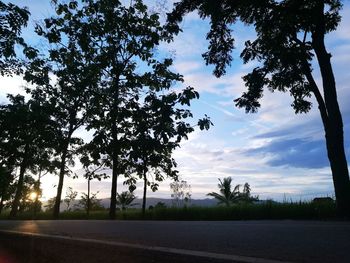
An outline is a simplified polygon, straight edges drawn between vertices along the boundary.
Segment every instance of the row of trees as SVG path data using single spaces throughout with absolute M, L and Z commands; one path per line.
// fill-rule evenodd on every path
M 339 0 L 260 0 L 215 1 L 207 0 L 183 0 L 176 3 L 173 11 L 169 14 L 167 26 L 160 26 L 157 14 L 148 14 L 146 6 L 137 0 L 128 7 L 122 6 L 118 0 L 72 1 L 62 4 L 54 0 L 57 16 L 46 19 L 44 25 L 36 27 L 36 32 L 50 43 L 50 49 L 41 53 L 25 44 L 19 33 L 28 20 L 28 10 L 0 2 L 1 29 L 0 34 L 0 72 L 3 76 L 23 71 L 22 63 L 17 60 L 14 45 L 21 45 L 24 53 L 30 60 L 25 71 L 26 80 L 38 87 L 29 91 L 34 99 L 25 106 L 30 109 L 37 105 L 55 109 L 48 119 L 55 128 L 47 128 L 48 136 L 44 134 L 34 139 L 49 137 L 56 138 L 55 146 L 40 149 L 53 149 L 51 153 L 59 164 L 59 181 L 55 212 L 57 217 L 64 177 L 67 173 L 67 164 L 72 160 L 81 140 L 72 136 L 79 127 L 86 127 L 94 133 L 92 142 L 86 147 L 88 156 L 95 164 L 102 162 L 112 169 L 111 218 L 115 216 L 116 183 L 119 174 L 126 174 L 130 185 L 134 185 L 136 178 L 143 178 L 146 185 L 152 186 L 145 175 L 151 171 L 158 175 L 165 171 L 175 177 L 170 171 L 174 166 L 172 158 L 165 158 L 193 128 L 182 120 L 192 116 L 186 109 L 175 109 L 177 104 L 187 104 L 198 95 L 191 87 L 180 93 L 167 92 L 173 82 L 182 80 L 181 76 L 170 71 L 171 59 L 158 60 L 155 55 L 155 47 L 162 41 L 171 41 L 173 36 L 181 31 L 179 24 L 187 13 L 197 10 L 201 18 L 210 18 L 211 28 L 207 36 L 209 47 L 203 57 L 207 63 L 215 65 L 214 74 L 218 77 L 224 75 L 233 58 L 231 52 L 234 47 L 233 26 L 239 20 L 255 29 L 256 39 L 247 41 L 241 55 L 244 62 L 256 61 L 258 65 L 252 72 L 243 77 L 248 90 L 235 100 L 236 106 L 245 108 L 247 112 L 257 112 L 265 88 L 274 91 L 289 92 L 293 99 L 292 106 L 296 113 L 307 113 L 312 105 L 309 99 L 313 95 L 318 105 L 325 132 L 326 144 L 331 167 L 339 216 L 350 216 L 350 184 L 348 168 L 344 147 L 343 122 L 337 99 L 336 83 L 331 62 L 331 55 L 327 50 L 325 43 L 326 34 L 336 29 L 341 19 L 339 13 L 343 2 Z M 22 175 L 30 166 L 39 167 L 28 159 L 34 151 L 28 145 L 21 143 L 22 158 L 12 158 L 2 152 L 2 167 L 11 172 L 15 166 L 20 167 L 18 184 L 20 190 L 23 179 Z M 321 87 L 315 80 L 313 66 L 318 66 L 322 80 Z M 33 136 L 35 128 L 27 124 L 28 132 L 27 137 Z M 11 101 L 18 103 L 13 108 L 21 105 L 21 98 L 14 96 Z M 210 126 L 210 121 L 204 120 L 199 123 L 203 128 Z M 152 146 L 140 149 L 139 141 Z M 46 118 L 45 114 L 50 111 L 44 110 L 42 118 Z M 14 200 L 19 200 L 17 193 Z M 161 180 L 162 175 L 155 176 Z
M 79 210 L 84 210 L 89 217 L 91 211 L 98 211 L 105 210 L 105 208 L 102 204 L 102 200 L 97 198 L 98 191 L 89 195 L 88 193 L 83 193 L 80 195 L 80 199 L 77 199 L 78 193 L 77 191 L 74 191 L 72 187 L 68 187 L 64 198 L 62 202 L 66 211 Z M 126 191 L 121 193 L 117 193 L 116 200 L 118 205 L 122 210 L 126 210 L 127 207 L 133 206 L 132 202 L 137 198 L 133 193 Z M 51 198 L 44 207 L 46 211 L 52 212 L 54 208 L 55 204 L 55 198 Z
M 24 182 L 28 174 L 39 174 L 46 172 L 58 175 L 57 193 L 53 210 L 54 217 L 58 218 L 59 214 L 64 178 L 72 173 L 69 168 L 78 156 L 85 169 L 88 182 L 94 178 L 100 179 L 105 175 L 101 169 L 112 169 L 112 177 L 110 211 L 110 218 L 115 218 L 116 211 L 117 181 L 122 174 L 125 178 L 125 182 L 131 190 L 135 190 L 137 180 L 142 178 L 144 185 L 144 200 L 148 186 L 154 191 L 158 189 L 158 183 L 168 176 L 177 180 L 176 163 L 171 154 L 197 125 L 202 129 L 208 129 L 212 122 L 206 117 L 194 125 L 187 121 L 193 116 L 188 107 L 193 99 L 197 99 L 199 95 L 192 87 L 171 89 L 175 84 L 183 81 L 182 75 L 171 71 L 172 59 L 163 57 L 156 49 L 160 42 L 172 41 L 172 35 L 160 24 L 158 15 L 150 13 L 141 0 L 133 1 L 128 7 L 115 0 L 97 0 L 95 1 L 70 1 L 63 3 L 52 1 L 56 12 L 54 16 L 47 18 L 35 27 L 35 33 L 47 43 L 48 48 L 41 50 L 28 47 L 19 36 L 21 27 L 26 25 L 30 13 L 25 9 L 21 9 L 11 4 L 1 3 L 1 15 L 10 20 L 1 20 L 1 40 L 9 40 L 10 47 L 1 48 L 1 74 L 23 74 L 25 80 L 31 85 L 26 90 L 30 97 L 29 101 L 20 95 L 8 95 L 10 103 L 0 106 L 0 157 L 2 177 L 9 178 L 4 188 L 15 185 L 15 193 L 12 204 L 11 216 L 16 217 L 24 191 Z M 85 142 L 77 136 L 77 130 L 85 129 L 92 134 L 92 141 Z M 17 43 L 22 45 L 26 59 L 19 60 L 14 50 Z M 2 195 L 2 200 L 7 199 L 6 195 Z M 17 15 L 23 19 L 16 21 Z

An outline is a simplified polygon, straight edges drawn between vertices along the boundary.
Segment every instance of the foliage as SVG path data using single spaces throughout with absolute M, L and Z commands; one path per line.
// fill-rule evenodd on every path
M 269 201 L 255 204 L 241 203 L 234 206 L 198 207 L 175 207 L 147 210 L 144 215 L 141 209 L 129 209 L 117 215 L 117 219 L 122 220 L 181 220 L 185 221 L 194 220 L 265 220 L 271 219 L 278 220 L 286 219 L 301 220 L 334 220 L 336 217 L 336 207 L 334 203 L 329 203 L 316 204 L 311 202 L 281 203 Z M 61 219 L 74 219 L 78 220 L 85 219 L 98 219 L 103 220 L 108 219 L 108 211 L 92 211 L 89 216 L 83 211 L 64 211 L 61 215 Z M 41 212 L 36 214 L 36 219 L 52 219 L 52 213 L 48 212 Z M 33 214 L 27 212 L 19 215 L 18 219 L 33 219 Z M 7 219 L 8 214 L 4 213 L 0 215 L 0 219 Z
M 111 218 L 115 217 L 116 193 L 117 177 L 122 174 L 128 177 L 132 170 L 128 168 L 132 158 L 128 155 L 133 152 L 129 141 L 136 137 L 132 133 L 137 130 L 134 118 L 146 92 L 146 99 L 151 99 L 163 90 L 168 90 L 175 81 L 182 81 L 182 77 L 178 74 L 173 73 L 168 69 L 172 64 L 172 59 L 155 59 L 155 48 L 162 41 L 171 38 L 163 29 L 159 22 L 158 14 L 150 14 L 141 0 L 133 1 L 129 6 L 125 6 L 119 1 L 91 1 L 60 3 L 55 0 L 56 17 L 52 17 L 45 20 L 45 31 L 38 26 L 37 33 L 44 35 L 51 44 L 60 44 L 63 40 L 68 40 L 68 44 L 50 55 L 57 56 L 73 49 L 74 53 L 71 57 L 77 59 L 79 65 L 76 69 L 79 74 L 92 92 L 88 102 L 87 117 L 87 129 L 94 131 L 93 140 L 87 145 L 94 159 L 99 160 L 103 155 L 106 167 L 112 168 L 112 185 L 110 211 Z M 157 102 L 163 102 L 160 106 L 154 105 L 154 109 L 162 111 L 164 119 L 173 116 L 173 111 L 169 113 L 165 110 L 172 110 L 171 101 L 177 100 L 183 104 L 190 105 L 189 101 L 199 95 L 189 88 L 179 95 L 172 92 L 171 96 L 164 95 Z M 191 127 L 185 127 L 180 122 L 179 129 L 171 127 L 168 132 L 164 125 L 160 132 L 164 140 L 168 140 L 167 136 L 174 130 L 181 136 Z M 205 118 L 199 123 L 201 128 L 207 128 L 210 122 Z M 148 121 L 151 116 L 147 116 Z M 180 118 L 184 118 L 181 114 Z
M 11 196 L 14 192 L 15 189 L 13 187 L 14 176 L 12 173 L 6 166 L 2 165 L 0 167 L 0 215 L 6 202 L 10 200 Z
M 191 202 L 191 186 L 186 182 L 188 181 L 182 180 L 181 179 L 175 181 L 170 184 L 170 188 L 172 192 L 171 195 L 172 200 L 173 198 L 173 206 L 177 207 L 186 206 Z
M 19 198 L 18 209 L 18 213 L 22 213 L 30 211 L 31 212 L 37 212 L 41 210 L 41 202 L 35 198 L 34 201 L 31 195 L 34 192 L 40 194 L 41 193 L 41 189 L 36 187 L 36 182 L 32 176 L 27 174 L 28 175 L 25 175 L 23 180 L 23 184 L 20 197 Z M 8 190 L 10 194 L 8 197 L 6 204 L 3 206 L 6 208 L 11 208 L 14 206 L 16 191 L 16 184 L 18 184 L 18 182 L 14 182 L 14 183 L 10 185 Z
M 7 95 L 11 103 L 0 106 L 0 123 L 2 128 L 0 132 L 0 157 L 3 163 L 11 169 L 19 168 L 19 173 L 16 188 L 16 193 L 14 197 L 12 209 L 12 216 L 16 215 L 21 199 L 25 177 L 25 173 L 30 170 L 35 171 L 43 168 L 47 166 L 52 155 L 51 144 L 52 133 L 50 116 L 47 111 L 46 104 L 32 99 L 26 102 L 23 96 L 19 95 L 15 96 Z
M 193 115 L 190 110 L 182 107 L 185 105 L 190 105 L 191 100 L 200 96 L 191 86 L 180 92 L 170 92 L 160 95 L 154 90 L 150 90 L 146 95 L 143 102 L 133 114 L 134 126 L 134 131 L 131 137 L 131 151 L 129 155 L 131 160 L 130 164 L 131 170 L 135 175 L 132 172 L 124 183 L 129 185 L 129 190 L 134 190 L 137 180 L 136 176 L 143 180 L 144 186 L 142 207 L 144 212 L 146 205 L 146 192 L 148 186 L 154 192 L 158 190 L 159 184 L 167 177 L 177 181 L 179 172 L 175 169 L 177 165 L 172 156 L 173 151 L 180 146 L 181 141 L 188 138 L 188 134 L 194 131 L 194 127 L 185 121 Z M 197 122 L 201 129 L 208 129 L 212 124 L 209 118 L 207 117 Z M 169 86 L 163 88 L 168 90 Z
M 44 205 L 45 211 L 51 213 L 53 211 L 55 203 L 56 198 L 54 197 L 49 199 L 48 198 L 46 205 Z
M 44 104 L 38 101 L 32 100 L 26 102 L 24 97 L 20 95 L 8 95 L 10 102 L 0 106 L 0 124 L 2 128 L 0 134 L 0 155 L 3 163 L 7 164 L 11 167 L 18 167 L 24 165 L 28 168 L 35 170 L 39 166 L 48 159 L 50 159 L 50 143 L 49 138 L 52 138 L 52 131 L 50 125 L 50 117 Z
M 174 10 L 168 15 L 168 22 L 167 29 L 175 34 L 180 32 L 179 22 L 181 22 L 185 14 L 197 10 L 201 18 L 209 18 L 211 27 L 207 37 L 209 41 L 208 51 L 202 55 L 207 64 L 214 64 L 214 75 L 220 77 L 226 73 L 226 69 L 232 62 L 232 51 L 234 47 L 233 25 L 239 20 L 245 24 L 254 27 L 256 34 L 256 39 L 246 41 L 241 56 L 245 64 L 251 61 L 257 62 L 257 66 L 248 74 L 243 77 L 247 89 L 240 98 L 235 99 L 236 106 L 245 108 L 246 112 L 256 112 L 260 106 L 260 102 L 265 88 L 271 91 L 289 92 L 293 100 L 291 105 L 296 113 L 305 113 L 309 111 L 312 105 L 310 98 L 313 94 L 317 102 L 324 128 L 328 155 L 333 178 L 339 216 L 350 218 L 350 183 L 348 166 L 344 147 L 343 122 L 337 97 L 336 83 L 331 62 L 331 55 L 326 48 L 325 37 L 328 33 L 335 31 L 341 19 L 339 12 L 343 3 L 339 0 L 284 0 L 280 1 L 274 0 L 249 1 L 243 0 L 232 1 L 228 0 L 219 1 L 203 0 L 183 0 L 175 4 Z M 313 72 L 315 66 L 318 67 L 322 80 L 322 87 L 316 82 Z
M 97 199 L 97 196 L 98 192 L 94 193 L 91 193 L 91 195 L 89 197 L 87 193 L 82 193 L 81 197 L 78 202 L 77 208 L 81 208 L 88 212 L 88 209 L 90 214 L 90 211 L 95 211 L 104 210 L 106 209 L 102 206 L 101 201 L 100 199 Z
M 243 202 L 250 203 L 258 200 L 258 197 L 252 197 L 250 193 L 251 191 L 250 185 L 247 183 L 245 183 L 243 188 L 243 192 L 240 192 L 239 188 L 240 190 L 241 185 L 236 185 L 233 190 L 231 190 L 232 186 L 232 179 L 231 177 L 227 177 L 223 179 L 224 180 L 219 179 L 219 185 L 218 183 L 219 193 L 213 192 L 206 194 L 209 196 L 211 196 L 218 200 L 218 204 L 224 204 L 227 206 L 229 206 L 235 203 Z
M 163 209 L 167 208 L 166 204 L 163 202 L 157 202 L 155 206 L 154 205 L 154 209 Z
M 126 210 L 128 207 L 136 205 L 131 203 L 136 199 L 136 196 L 131 192 L 125 191 L 119 194 L 118 192 L 117 199 L 116 197 L 117 203 L 120 207 L 121 205 L 122 210 Z
M 64 202 L 66 206 L 66 210 L 69 211 L 70 211 L 72 207 L 72 203 L 75 201 L 78 194 L 78 192 L 77 191 L 73 191 L 73 188 L 72 187 L 68 187 L 66 191 L 66 195 L 63 201 Z
M 83 193 L 82 200 L 84 200 L 82 204 L 88 215 L 92 209 L 100 209 L 102 208 L 99 202 L 96 198 L 97 193 L 91 195 L 91 180 L 96 179 L 100 181 L 109 177 L 104 171 L 106 169 L 104 160 L 94 160 L 91 156 L 91 154 L 85 146 L 80 149 L 82 154 L 80 160 L 83 165 L 85 172 L 84 176 L 87 180 L 88 184 L 87 194 Z
M 203 54 L 206 63 L 215 65 L 214 73 L 218 78 L 226 73 L 226 67 L 230 65 L 233 58 L 231 53 L 234 48 L 234 39 L 231 25 L 240 20 L 244 23 L 255 27 L 257 37 L 254 41 L 248 40 L 241 54 L 244 63 L 254 60 L 261 64 L 243 78 L 249 91 L 243 93 L 242 97 L 235 100 L 237 106 L 245 108 L 247 112 L 256 112 L 260 105 L 259 100 L 263 95 L 263 88 L 267 87 L 270 91 L 289 91 L 294 100 L 292 106 L 296 113 L 306 112 L 310 111 L 311 103 L 308 99 L 314 91 L 313 83 L 309 75 L 312 71 L 311 61 L 315 55 L 311 52 L 315 47 L 314 40 L 320 18 L 319 11 L 322 7 L 322 14 L 325 23 L 324 34 L 335 30 L 339 23 L 340 19 L 339 11 L 342 3 L 338 0 L 326 1 L 296 1 L 292 0 L 276 1 L 235 1 L 235 3 L 226 0 L 212 4 L 210 0 L 198 1 L 183 0 L 175 5 L 173 12 L 168 17 L 169 22 L 168 27 L 177 34 L 180 30 L 176 23 L 181 21 L 184 14 L 198 9 L 201 18 L 211 18 L 211 29 L 206 38 L 210 41 L 207 52 Z M 323 14 L 323 6 L 327 6 Z
M 47 18 L 44 25 L 36 25 L 36 33 L 43 38 L 50 44 L 48 50 L 40 56 L 34 57 L 29 64 L 25 73 L 25 79 L 29 82 L 35 85 L 35 89 L 27 89 L 35 99 L 40 100 L 47 101 L 50 107 L 50 111 L 51 117 L 54 123 L 55 131 L 53 139 L 55 142 L 56 167 L 59 171 L 59 180 L 57 188 L 56 203 L 54 211 L 56 219 L 59 213 L 59 204 L 61 199 L 64 177 L 72 172 L 67 168 L 74 165 L 74 159 L 83 143 L 81 138 L 74 136 L 76 131 L 86 123 L 90 99 L 93 97 L 93 93 L 96 88 L 93 84 L 99 75 L 94 73 L 92 63 L 84 54 L 84 52 L 80 47 L 77 39 L 72 37 L 67 37 L 67 32 L 62 31 L 58 31 L 51 20 L 56 21 L 54 18 Z M 61 14 L 59 10 L 56 10 L 58 16 Z M 55 81 L 49 76 L 55 76 Z
M 243 192 L 241 194 L 241 202 L 243 202 L 250 203 L 255 202 L 259 200 L 259 197 L 257 196 L 251 196 L 251 189 L 250 185 L 246 182 L 243 186 Z
M 209 196 L 211 196 L 218 200 L 218 204 L 225 204 L 226 206 L 230 206 L 231 204 L 239 202 L 241 199 L 241 195 L 239 191 L 240 185 L 236 185 L 232 191 L 231 188 L 232 179 L 231 177 L 227 177 L 222 180 L 218 178 L 219 182 L 218 187 L 219 189 L 219 193 L 213 192 L 206 194 Z
M 37 210 L 35 211 L 40 211 L 41 209 L 41 202 L 39 201 L 36 202 L 36 200 L 31 198 L 31 194 L 36 191 L 35 185 L 35 181 L 33 177 L 29 175 L 26 175 L 24 179 L 24 183 L 22 193 L 19 209 L 19 212 L 32 211 Z
M 21 36 L 22 28 L 26 26 L 29 18 L 30 13 L 27 8 L 21 8 L 11 3 L 5 3 L 2 1 L 0 1 L 0 75 L 11 75 L 14 73 L 19 74 L 22 63 L 17 59 L 16 48 L 18 44 L 24 48 L 24 54 L 30 57 L 35 53 L 34 49 L 28 47 Z
M 83 177 L 88 180 L 88 184 L 89 186 L 91 180 L 96 179 L 99 181 L 109 178 L 109 176 L 105 173 L 106 169 L 105 164 L 106 166 L 106 161 L 103 159 L 95 159 L 91 156 L 92 152 L 91 153 L 91 148 L 88 147 L 91 145 L 84 145 L 79 149 L 80 157 L 80 161 L 82 164 L 85 172 Z

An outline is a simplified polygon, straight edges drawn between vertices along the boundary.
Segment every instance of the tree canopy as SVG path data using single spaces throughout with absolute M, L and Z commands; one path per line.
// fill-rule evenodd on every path
M 170 70 L 173 60 L 157 53 L 157 46 L 163 41 L 171 41 L 172 35 L 161 25 L 158 15 L 149 11 L 146 5 L 140 0 L 134 1 L 127 6 L 116 0 L 80 1 L 52 1 L 56 14 L 36 25 L 35 32 L 46 41 L 48 48 L 40 53 L 32 48 L 33 53 L 26 65 L 24 79 L 35 86 L 27 89 L 34 101 L 45 104 L 50 123 L 52 163 L 58 171 L 59 179 L 53 217 L 58 218 L 64 179 L 69 173 L 68 165 L 74 165 L 74 158 L 83 148 L 89 157 L 89 164 L 100 164 L 112 170 L 110 217 L 114 219 L 116 210 L 117 178 L 122 175 L 130 179 L 133 173 L 140 171 L 141 161 L 147 159 L 141 166 L 153 171 L 157 181 L 162 181 L 165 175 L 176 178 L 175 163 L 171 156 L 174 149 L 178 147 L 181 140 L 187 138 L 187 134 L 193 131 L 195 125 L 185 121 L 193 116 L 188 108 L 193 100 L 200 96 L 192 87 L 174 91 L 170 90 L 176 82 L 183 82 L 183 76 Z M 84 145 L 82 139 L 74 137 L 74 132 L 83 127 L 92 133 L 92 140 Z M 207 116 L 196 123 L 200 129 L 208 129 L 212 123 Z M 155 181 L 151 186 L 154 191 L 158 185 Z
M 272 91 L 289 92 L 293 99 L 292 106 L 296 113 L 307 113 L 311 108 L 312 104 L 310 98 L 313 94 L 317 102 L 324 128 L 327 148 L 337 200 L 338 214 L 350 216 L 350 184 L 348 168 L 344 149 L 343 122 L 337 98 L 336 84 L 331 62 L 331 55 L 327 50 L 325 43 L 325 35 L 336 29 L 341 19 L 339 12 L 343 3 L 339 0 L 265 0 L 257 1 L 253 0 L 221 1 L 199 0 L 183 0 L 175 4 L 174 9 L 168 16 L 167 29 L 176 34 L 181 31 L 179 24 L 187 13 L 197 11 L 202 19 L 210 18 L 210 30 L 207 35 L 209 42 L 208 51 L 202 55 L 207 64 L 214 65 L 214 75 L 220 77 L 226 73 L 226 69 L 231 65 L 234 46 L 234 36 L 233 25 L 240 21 L 253 27 L 256 33 L 256 39 L 245 41 L 245 46 L 241 53 L 241 57 L 244 63 L 254 61 L 259 64 L 248 74 L 243 77 L 247 90 L 240 97 L 235 99 L 236 106 L 245 108 L 246 112 L 256 112 L 260 106 L 260 101 L 266 88 Z M 322 79 L 322 87 L 316 83 L 313 70 L 314 63 L 319 67 Z
M 27 26 L 28 19 L 30 14 L 27 8 L 21 8 L 14 4 L 10 3 L 5 3 L 2 1 L 0 1 L 0 76 L 8 76 L 13 74 L 18 74 L 23 71 L 24 61 L 19 59 L 17 51 L 16 53 L 16 48 L 21 47 L 22 50 L 25 57 L 31 58 L 35 56 L 37 52 L 37 50 L 27 45 L 25 41 L 21 35 L 23 28 Z

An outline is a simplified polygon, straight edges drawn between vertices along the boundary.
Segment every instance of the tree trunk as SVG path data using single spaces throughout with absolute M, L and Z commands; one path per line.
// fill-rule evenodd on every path
M 333 130 L 326 134 L 328 157 L 330 161 L 334 186 L 337 205 L 337 212 L 339 217 L 346 217 L 350 218 L 350 186 L 349 175 L 346 158 L 344 150 L 343 138 L 343 134 L 337 136 L 337 132 L 339 135 L 339 131 Z
M 115 82 L 114 91 L 114 98 L 112 107 L 111 112 L 112 132 L 112 151 L 111 155 L 112 159 L 112 177 L 111 198 L 110 205 L 109 216 L 112 220 L 116 218 L 116 206 L 117 202 L 116 198 L 117 192 L 117 180 L 119 173 L 119 160 L 120 148 L 118 140 L 118 130 L 117 123 L 118 119 L 119 95 L 119 78 L 117 78 Z
M 29 144 L 27 143 L 25 146 L 25 150 L 24 155 L 20 168 L 20 172 L 16 189 L 16 192 L 12 207 L 10 214 L 10 218 L 13 218 L 17 216 L 18 209 L 19 207 L 22 194 L 23 190 L 24 178 L 25 172 L 27 168 L 27 158 L 29 148 Z
M 89 176 L 88 180 L 88 184 L 87 199 L 87 215 L 89 218 L 90 210 L 90 181 L 91 181 Z
M 336 84 L 330 59 L 331 55 L 327 52 L 324 41 L 324 37 L 326 32 L 325 28 L 324 13 L 324 2 L 319 0 L 319 4 L 315 11 L 315 17 L 317 17 L 315 30 L 312 33 L 312 43 L 319 63 L 323 84 L 324 100 L 328 115 L 328 123 L 324 123 L 326 141 L 328 156 L 330 162 L 336 198 L 338 216 L 343 217 L 350 217 L 350 184 L 348 167 L 344 147 L 343 122 L 337 98 Z
M 147 184 L 147 175 L 145 170 L 143 174 L 144 183 L 143 194 L 142 209 L 142 213 L 143 217 L 145 216 L 146 204 L 146 200 Z
M 3 207 L 3 194 L 1 195 L 0 206 L 0 215 L 2 213 Z
M 58 219 L 59 217 L 61 200 L 63 185 L 65 173 L 66 160 L 68 148 L 68 144 L 67 147 L 64 149 L 62 154 L 60 166 L 59 181 L 57 188 L 57 192 L 54 206 L 53 211 L 53 217 L 54 219 Z
M 116 205 L 117 183 L 118 174 L 117 170 L 118 166 L 118 158 L 117 156 L 113 156 L 112 178 L 111 196 L 110 207 L 109 215 L 110 219 L 115 219 L 116 217 Z
M 39 206 L 39 196 L 41 180 L 41 171 L 39 171 L 38 179 L 35 186 L 35 190 L 37 194 L 34 202 L 34 217 L 36 216 L 37 212 L 40 212 L 41 208 Z

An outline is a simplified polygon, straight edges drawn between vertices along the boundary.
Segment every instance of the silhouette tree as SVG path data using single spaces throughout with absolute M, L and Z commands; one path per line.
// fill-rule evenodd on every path
M 16 96 L 8 95 L 10 102 L 9 104 L 0 106 L 2 130 L 1 132 L 0 149 L 1 156 L 4 163 L 12 164 L 9 167 L 19 167 L 19 173 L 16 187 L 16 191 L 10 215 L 14 218 L 17 213 L 21 198 L 23 194 L 23 186 L 26 172 L 30 169 L 34 169 L 43 162 L 42 158 L 49 159 L 52 153 L 51 148 L 51 144 L 52 130 L 50 124 L 50 117 L 47 113 L 46 106 L 39 101 L 31 100 L 25 102 L 24 97 L 19 95 Z
M 94 207 L 98 207 L 96 196 L 97 194 L 91 196 L 91 185 L 90 187 L 91 180 L 96 179 L 100 181 L 103 179 L 106 179 L 110 177 L 104 172 L 106 170 L 105 165 L 105 160 L 94 160 L 91 155 L 91 152 L 89 152 L 91 146 L 92 145 L 88 144 L 86 145 L 80 149 L 82 155 L 80 159 L 81 162 L 85 171 L 84 176 L 87 180 L 88 184 L 87 194 L 83 193 L 82 200 L 85 200 L 81 202 L 85 202 L 87 203 L 83 206 L 86 210 L 88 216 L 89 216 L 91 208 Z M 95 205 L 94 204 L 93 202 L 95 202 Z
M 241 194 L 241 201 L 247 203 L 251 203 L 255 201 L 258 201 L 259 199 L 259 197 L 257 196 L 251 196 L 251 189 L 250 185 L 246 182 L 243 186 L 243 192 Z
M 99 159 L 99 154 L 107 157 L 106 165 L 112 169 L 112 185 L 111 189 L 110 218 L 115 218 L 116 208 L 117 179 L 120 174 L 127 175 L 128 165 L 127 161 L 130 148 L 130 137 L 132 136 L 133 126 L 132 118 L 143 90 L 151 87 L 158 92 L 170 86 L 173 82 L 182 80 L 181 75 L 172 73 L 168 68 L 172 65 L 172 61 L 168 59 L 158 61 L 154 58 L 156 46 L 163 40 L 167 40 L 171 38 L 161 27 L 156 14 L 149 14 L 146 6 L 139 0 L 134 1 L 127 7 L 122 5 L 120 1 L 98 0 L 100 1 L 84 1 L 80 4 L 76 1 L 70 1 L 66 4 L 61 4 L 55 1 L 58 18 L 45 19 L 46 25 L 49 30 L 51 42 L 60 42 L 63 38 L 74 39 L 76 46 L 86 62 L 92 62 L 91 67 L 85 68 L 88 76 L 88 83 L 95 85 L 94 94 L 90 97 L 88 115 L 87 129 L 94 131 L 93 141 L 89 144 L 95 146 L 94 158 Z M 204 120 L 201 125 L 207 125 Z
M 23 27 L 27 26 L 27 22 L 30 14 L 27 8 L 21 8 L 11 3 L 7 3 L 7 4 L 0 0 L 0 75 L 11 75 L 14 73 L 18 74 L 20 71 L 22 63 L 18 59 L 16 53 L 16 46 L 23 46 L 25 54 L 30 55 L 35 50 L 28 47 L 21 36 L 21 31 Z
M 31 199 L 31 195 L 35 190 L 35 182 L 34 178 L 30 175 L 26 174 L 24 178 L 23 187 L 21 194 L 19 208 L 18 207 L 18 212 L 32 211 L 33 212 L 37 205 L 37 209 L 41 210 L 41 205 L 40 201 L 37 203 L 35 203 L 35 199 Z
M 264 86 L 273 91 L 289 92 L 293 99 L 292 106 L 296 113 L 305 113 L 309 111 L 312 105 L 309 99 L 313 94 L 317 102 L 324 128 L 329 161 L 331 167 L 337 203 L 337 208 L 339 216 L 350 216 L 350 185 L 348 168 L 344 148 L 343 123 L 337 99 L 336 84 L 331 62 L 331 56 L 325 45 L 325 35 L 330 32 L 336 30 L 341 18 L 339 14 L 342 5 L 340 0 L 294 0 L 272 1 L 268 0 L 254 1 L 240 1 L 183 0 L 175 4 L 175 8 L 168 16 L 168 30 L 176 33 L 180 31 L 178 24 L 186 13 L 197 10 L 202 18 L 211 18 L 211 28 L 207 36 L 209 43 L 209 50 L 202 55 L 208 65 L 213 63 L 215 76 L 220 77 L 226 73 L 226 67 L 230 65 L 232 58 L 231 52 L 234 47 L 232 25 L 239 20 L 254 27 L 258 37 L 252 41 L 247 41 L 241 55 L 244 63 L 255 60 L 261 64 L 250 73 L 243 77 L 248 90 L 239 98 L 235 100 L 236 106 L 245 108 L 247 112 L 256 112 L 260 106 L 259 100 L 263 95 Z M 317 65 L 321 73 L 322 83 L 321 87 L 316 83 L 313 73 L 313 65 Z M 318 62 L 313 63 L 315 56 Z
M 129 206 L 137 205 L 132 203 L 136 198 L 136 197 L 132 192 L 124 191 L 121 194 L 117 193 L 117 199 L 116 197 L 117 203 L 117 204 L 121 206 L 122 210 L 126 210 Z
M 94 193 L 82 193 L 80 200 L 78 202 L 78 207 L 80 207 L 84 209 L 86 212 L 88 217 L 90 215 L 90 211 L 106 210 L 105 209 L 101 204 L 101 200 L 97 198 L 97 196 L 98 192 Z
M 54 208 L 55 204 L 55 202 L 56 198 L 54 197 L 49 199 L 48 199 L 45 206 L 44 207 L 46 212 L 52 212 Z
M 177 180 L 177 176 L 176 163 L 172 156 L 173 151 L 180 146 L 180 142 L 184 139 L 187 139 L 188 134 L 194 131 L 194 127 L 185 121 L 193 115 L 190 110 L 183 107 L 183 105 L 190 105 L 191 100 L 200 96 L 190 87 L 189 87 L 180 92 L 169 92 L 166 94 L 159 95 L 153 90 L 149 91 L 143 102 L 133 115 L 134 129 L 132 136 L 130 158 L 132 162 L 131 166 L 135 169 L 135 173 L 143 180 L 143 193 L 142 212 L 145 213 L 146 205 L 146 197 L 147 187 L 150 187 L 153 192 L 157 190 L 161 181 L 168 177 Z M 129 176 L 125 183 L 130 185 L 132 191 L 133 187 L 136 183 L 136 179 L 133 176 Z M 201 124 L 204 119 L 197 122 L 201 129 L 208 128 Z M 210 120 L 206 118 L 204 122 L 211 126 Z
M 218 187 L 219 189 L 219 193 L 215 192 L 208 193 L 207 195 L 213 197 L 218 200 L 218 204 L 224 204 L 227 206 L 229 206 L 234 203 L 238 203 L 241 199 L 242 201 L 242 196 L 239 190 L 239 189 L 241 185 L 236 185 L 232 191 L 231 189 L 232 187 L 231 182 L 232 184 L 232 179 L 231 177 L 227 177 L 222 180 L 220 178 L 219 181 Z
M 191 187 L 187 182 L 187 181 L 181 179 L 177 179 L 169 185 L 172 192 L 171 195 L 172 200 L 173 198 L 173 205 L 177 207 L 184 206 L 182 205 L 187 206 L 187 205 L 191 200 Z
M 70 211 L 72 207 L 72 203 L 75 201 L 78 194 L 78 192 L 77 191 L 73 191 L 73 188 L 72 187 L 68 187 L 66 191 L 66 195 L 63 201 L 64 201 L 64 202 L 66 206 L 66 210 L 69 211 Z
M 56 4 L 56 12 L 58 17 L 49 18 L 45 19 L 43 25 L 36 24 L 36 33 L 43 38 L 50 44 L 48 50 L 40 56 L 35 56 L 28 64 L 25 74 L 25 80 L 36 85 L 34 89 L 28 89 L 32 96 L 38 100 L 43 100 L 48 102 L 51 108 L 51 115 L 56 128 L 55 135 L 52 139 L 56 142 L 55 147 L 57 167 L 59 171 L 59 180 L 57 188 L 56 200 L 56 204 L 53 211 L 54 218 L 58 218 L 65 175 L 71 175 L 68 165 L 74 165 L 74 159 L 78 152 L 79 147 L 83 144 L 82 139 L 74 136 L 77 130 L 86 124 L 87 116 L 87 110 L 96 88 L 96 81 L 99 77 L 98 71 L 95 65 L 81 48 L 78 39 L 68 34 L 67 31 L 73 29 L 66 24 L 61 24 L 65 20 L 62 16 L 61 5 Z M 57 23 L 61 26 L 60 30 L 54 25 Z M 51 76 L 55 76 L 54 81 Z

